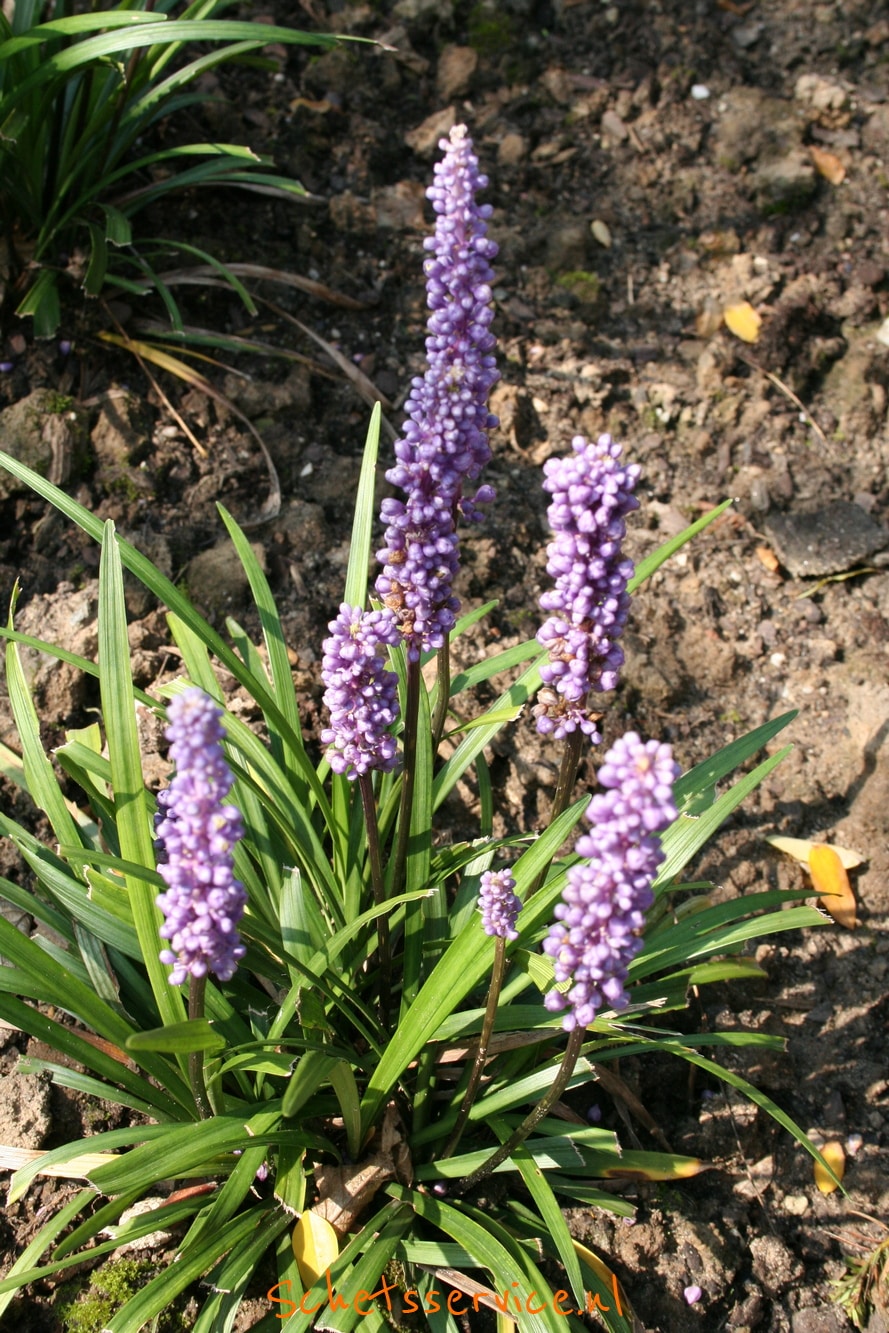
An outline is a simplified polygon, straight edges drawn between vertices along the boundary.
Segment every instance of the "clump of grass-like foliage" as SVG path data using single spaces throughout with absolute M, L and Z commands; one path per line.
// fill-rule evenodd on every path
M 455 1314 L 486 1306 L 533 1333 L 579 1328 L 588 1309 L 615 1331 L 633 1328 L 632 1308 L 605 1260 L 571 1238 L 562 1209 L 579 1205 L 630 1217 L 634 1207 L 613 1182 L 689 1178 L 705 1165 L 693 1157 L 623 1147 L 615 1132 L 580 1115 L 596 1082 L 619 1087 L 611 1067 L 621 1058 L 671 1055 L 741 1090 L 817 1155 L 784 1111 L 717 1060 L 721 1049 L 781 1046 L 778 1039 L 741 1030 L 684 1035 L 669 1025 L 695 987 L 761 975 L 745 951 L 752 939 L 825 919 L 787 893 L 764 889 L 716 904 L 682 873 L 738 805 L 782 761 L 786 748 L 743 770 L 794 716 L 775 717 L 674 780 L 669 748 L 628 736 L 600 769 L 606 794 L 574 796 L 580 750 L 599 741 L 589 691 L 616 679 L 621 659 L 615 639 L 651 574 L 725 508 L 720 506 L 633 569 L 619 555 L 622 520 L 604 526 L 578 500 L 570 468 L 603 467 L 599 500 L 618 475 L 627 512 L 638 468 L 620 470 L 610 440 L 549 466 L 554 568 L 596 542 L 601 598 L 568 579 L 543 603 L 554 613 L 535 638 L 450 672 L 450 649 L 489 608 L 460 615 L 447 581 L 456 557 L 456 511 L 473 508 L 460 481 L 478 472 L 490 419 L 472 411 L 472 384 L 492 384 L 485 216 L 454 185 L 467 163 L 467 140 L 455 130 L 432 199 L 445 218 L 430 264 L 430 372 L 412 388 L 411 417 L 389 478 L 409 498 L 385 501 L 384 572 L 368 593 L 380 417 L 376 409 L 366 441 L 342 608 L 323 653 L 331 725 L 320 760 L 304 736 L 282 625 L 269 584 L 245 535 L 224 508 L 221 517 L 250 584 L 263 639 L 257 644 L 233 621 L 221 636 L 140 552 L 66 494 L 4 454 L 0 463 L 101 545 L 97 661 L 17 633 L 14 597 L 5 635 L 7 684 L 22 751 L 3 751 L 4 773 L 27 791 L 53 828 L 50 846 L 1 813 L 0 832 L 13 840 L 33 876 L 28 887 L 2 881 L 0 893 L 37 922 L 27 935 L 0 918 L 0 1017 L 66 1058 L 27 1061 L 26 1068 L 128 1109 L 130 1125 L 57 1148 L 16 1171 L 9 1197 L 23 1198 L 39 1170 L 65 1168 L 88 1183 L 41 1228 L 0 1285 L 0 1313 L 17 1289 L 159 1229 L 172 1233 L 175 1257 L 108 1320 L 108 1333 L 135 1333 L 200 1281 L 196 1333 L 224 1333 L 258 1272 L 268 1273 L 269 1315 L 256 1327 L 336 1330 L 416 1326 L 451 1333 Z M 494 791 L 484 753 L 532 705 L 541 732 L 564 753 L 549 827 L 494 836 Z M 46 755 L 19 656 L 24 643 L 75 665 L 98 682 L 101 715 Z M 165 605 L 182 673 L 149 693 L 133 686 L 122 580 L 127 569 Z M 137 709 L 168 718 L 177 767 L 171 787 L 154 794 L 142 781 Z M 470 774 L 480 795 L 478 836 L 457 843 L 440 838 L 445 801 Z M 567 904 L 579 899 L 617 926 L 613 958 L 587 918 L 576 936 Z M 231 674 L 263 720 L 256 731 L 226 707 L 222 679 Z M 512 681 L 486 709 L 473 704 L 476 688 L 504 675 Z M 653 762 L 668 778 L 641 807 Z M 162 1195 L 164 1204 L 130 1215 L 138 1200 Z M 584 815 L 593 828 L 568 852 Z M 594 955 L 605 970 L 581 976 Z
M 333 37 L 224 17 L 234 0 L 194 0 L 177 15 L 178 0 L 124 0 L 111 7 L 91 5 L 85 13 L 71 0 L 15 0 L 0 15 L 0 210 L 9 266 L 8 293 L 19 316 L 31 316 L 36 337 L 52 336 L 61 319 L 60 285 L 63 278 L 74 278 L 90 296 L 117 291 L 142 296 L 147 284 L 160 292 L 175 326 L 179 319 L 175 298 L 157 278 L 153 256 L 177 251 L 187 260 L 206 265 L 246 297 L 240 281 L 212 256 L 175 237 L 133 237 L 133 218 L 172 192 L 203 186 L 237 186 L 291 199 L 307 194 L 299 183 L 275 172 L 273 164 L 248 146 L 208 141 L 151 147 L 151 130 L 205 99 L 195 82 L 206 72 L 226 63 L 263 64 L 262 49 L 270 44 L 330 46 Z

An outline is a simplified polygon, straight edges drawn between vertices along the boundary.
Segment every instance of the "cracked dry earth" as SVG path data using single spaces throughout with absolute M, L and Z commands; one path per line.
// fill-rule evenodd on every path
M 637 559 L 724 497 L 737 504 L 650 581 L 635 602 L 623 682 L 607 709 L 606 743 L 629 725 L 672 742 L 684 767 L 765 720 L 798 709 L 784 734 L 795 747 L 691 871 L 724 895 L 808 885 L 801 867 L 765 842 L 772 833 L 832 842 L 857 851 L 858 926 L 771 936 L 757 947 L 761 982 L 700 991 L 690 1019 L 698 1028 L 747 1028 L 784 1037 L 784 1053 L 732 1053 L 730 1060 L 805 1128 L 847 1146 L 846 1193 L 820 1194 L 807 1156 L 763 1113 L 683 1068 L 628 1065 L 620 1070 L 673 1148 L 708 1158 L 715 1170 L 692 1181 L 638 1191 L 634 1226 L 576 1209 L 571 1224 L 615 1266 L 645 1329 L 830 1333 L 853 1326 L 831 1299 L 830 1284 L 882 1238 L 889 1215 L 889 936 L 889 579 L 884 558 L 889 541 L 889 18 L 883 5 L 863 0 L 663 0 L 467 3 L 288 4 L 249 14 L 361 35 L 384 44 L 316 56 L 272 50 L 273 72 L 224 71 L 207 88 L 211 132 L 267 152 L 310 187 L 317 201 L 300 209 L 253 197 L 191 200 L 152 224 L 237 261 L 290 269 L 342 295 L 338 303 L 265 282 L 253 286 L 276 304 L 253 323 L 234 297 L 196 289 L 182 298 L 191 322 L 297 347 L 304 363 L 245 356 L 218 385 L 260 432 L 281 478 L 280 513 L 250 530 L 280 601 L 308 725 L 319 723 L 318 645 L 339 598 L 367 409 L 349 380 L 285 319 L 295 314 L 387 398 L 391 422 L 422 362 L 424 191 L 441 133 L 465 120 L 491 182 L 502 378 L 494 393 L 496 505 L 485 525 L 466 534 L 460 593 L 467 607 L 496 596 L 499 605 L 459 647 L 465 662 L 534 632 L 546 534 L 539 466 L 574 436 L 610 430 L 644 471 L 629 547 Z M 173 575 L 217 624 L 230 614 L 255 629 L 214 505 L 218 499 L 252 523 L 269 489 L 268 471 L 240 417 L 173 380 L 162 385 L 208 452 L 197 453 L 149 383 L 96 340 L 98 313 L 71 298 L 68 355 L 32 342 L 25 325 L 6 331 L 12 371 L 0 378 L 4 447 L 14 447 L 10 412 L 33 392 L 72 398 L 65 420 L 16 445 Z M 6 587 L 23 578 L 18 626 L 85 654 L 95 650 L 97 552 L 40 504 L 3 481 L 0 562 Z M 38 1148 L 111 1123 L 110 1113 L 15 1072 L 19 1054 L 35 1045 L 3 1033 L 0 1141 Z M 525 720 L 491 757 L 505 828 L 541 826 L 551 798 L 557 757 Z M 135 586 L 128 592 L 135 679 L 147 688 L 176 671 L 158 611 Z M 29 667 L 49 740 L 96 702 L 76 673 L 33 659 Z M 0 1245 L 9 1260 L 69 1187 L 45 1180 L 0 1220 Z M 17 1304 L 9 1328 L 56 1329 L 50 1283 Z M 656 1147 L 648 1129 L 603 1093 L 602 1116 L 629 1142 Z M 736 337 L 722 315 L 747 303 L 761 321 L 755 342 Z M 146 779 L 159 781 L 165 765 L 157 734 L 145 734 Z M 269 1312 L 261 1299 L 246 1304 L 238 1328 L 250 1328 Z M 862 1313 L 870 1333 L 888 1328 L 885 1306 Z M 9 849 L 1 849 L 3 874 L 22 874 Z M 15 744 L 4 700 L 0 739 Z M 24 798 L 4 787 L 7 806 L 24 811 Z

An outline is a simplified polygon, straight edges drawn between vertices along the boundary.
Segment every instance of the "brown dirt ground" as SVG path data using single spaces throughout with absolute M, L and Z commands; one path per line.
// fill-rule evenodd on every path
M 864 550 L 832 561 L 823 544 L 841 500 L 889 524 L 889 347 L 876 336 L 889 310 L 889 23 L 883 6 L 858 0 L 616 0 L 514 0 L 497 7 L 417 0 L 371 5 L 280 1 L 275 19 L 383 39 L 389 49 L 363 47 L 318 57 L 276 51 L 273 72 L 226 71 L 207 91 L 231 95 L 206 109 L 214 134 L 267 151 L 319 197 L 300 207 L 252 196 L 191 198 L 151 221 L 153 232 L 184 236 L 228 260 L 288 269 L 351 298 L 354 309 L 269 282 L 250 285 L 271 303 L 252 321 L 233 295 L 195 287 L 180 293 L 190 322 L 295 348 L 306 362 L 247 356 L 217 382 L 260 432 L 281 478 L 281 513 L 252 529 L 279 599 L 310 724 L 319 716 L 318 643 L 340 597 L 349 519 L 368 412 L 356 389 L 287 317 L 310 326 L 392 402 L 392 422 L 423 356 L 423 193 L 441 130 L 465 120 L 491 181 L 502 377 L 491 476 L 499 497 L 488 522 L 466 535 L 460 592 L 466 606 L 500 599 L 476 638 L 460 645 L 468 660 L 532 633 L 544 573 L 545 509 L 539 466 L 577 433 L 613 432 L 644 472 L 630 546 L 637 558 L 723 497 L 736 507 L 647 585 L 635 603 L 624 681 L 606 713 L 606 742 L 629 725 L 672 742 L 684 767 L 781 711 L 800 710 L 786 734 L 796 748 L 693 869 L 725 894 L 806 886 L 803 871 L 764 842 L 772 832 L 835 842 L 859 851 L 859 926 L 772 937 L 755 952 L 767 975 L 758 987 L 701 992 L 693 1022 L 783 1035 L 786 1054 L 732 1060 L 806 1128 L 860 1148 L 848 1161 L 847 1193 L 819 1194 L 808 1158 L 766 1117 L 681 1070 L 621 1069 L 675 1149 L 708 1157 L 719 1169 L 695 1181 L 642 1193 L 633 1227 L 577 1212 L 576 1227 L 614 1263 L 646 1329 L 833 1330 L 851 1326 L 829 1297 L 844 1260 L 880 1240 L 889 1209 L 888 937 L 889 889 L 889 576 Z M 269 492 L 268 470 L 242 419 L 168 376 L 161 385 L 207 450 L 201 457 L 133 360 L 117 358 L 96 336 L 110 314 L 71 299 L 66 356 L 10 325 L 4 352 L 15 368 L 0 377 L 0 407 L 43 387 L 75 398 L 93 438 L 88 462 L 71 472 L 68 489 L 157 560 L 217 623 L 232 614 L 254 629 L 214 505 L 220 499 L 249 524 Z M 18 625 L 88 652 L 94 639 L 96 551 L 26 494 L 2 501 L 0 560 L 5 583 L 24 581 Z M 527 723 L 492 758 L 505 824 L 539 828 L 546 816 L 557 758 Z M 28 1142 L 53 1145 L 99 1114 L 44 1087 L 12 1116 Z M 145 687 L 174 670 L 156 609 L 130 590 L 135 678 Z M 49 738 L 94 702 L 83 683 L 56 669 L 35 681 Z M 782 515 L 814 514 L 812 562 L 867 571 L 826 584 L 797 571 L 781 542 Z M 61 1187 L 45 1182 L 0 1222 L 0 1249 L 15 1253 Z M 742 342 L 721 323 L 724 308 L 744 301 L 763 317 L 758 341 Z M 54 1328 L 49 1287 L 16 1306 L 15 1327 Z M 647 1147 L 648 1132 L 603 1096 L 605 1120 Z M 16 1039 L 0 1055 L 6 1106 L 17 1106 Z M 681 1294 L 692 1283 L 704 1293 L 691 1309 Z M 133 332 L 137 310 L 111 310 Z M 14 744 L 4 703 L 0 738 Z M 20 873 L 4 850 L 2 872 Z

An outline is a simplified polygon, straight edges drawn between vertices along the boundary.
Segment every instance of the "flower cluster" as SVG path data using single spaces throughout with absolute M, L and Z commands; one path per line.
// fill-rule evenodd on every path
M 171 701 L 168 708 L 169 725 L 166 734 L 176 771 L 167 790 L 160 794 L 157 827 L 158 868 L 168 888 L 156 901 L 166 917 L 159 933 L 171 946 L 160 953 L 161 962 L 173 967 L 169 983 L 181 986 L 189 975 L 198 979 L 211 971 L 221 980 L 230 980 L 245 952 L 237 928 L 247 902 L 246 890 L 233 874 L 233 847 L 243 835 L 241 814 L 236 807 L 224 804 L 233 780 L 222 750 L 221 708 L 199 689 L 191 688 Z
M 627 1003 L 625 988 L 628 966 L 642 945 L 639 935 L 653 898 L 651 886 L 663 857 L 659 835 L 676 817 L 672 786 L 679 773 L 669 745 L 643 741 L 632 731 L 616 742 L 608 753 L 598 775 L 605 792 L 593 796 L 586 814 L 593 831 L 577 840 L 576 852 L 587 860 L 570 868 L 562 900 L 555 910 L 556 921 L 545 940 L 543 950 L 554 959 L 555 981 L 572 983 L 566 994 L 554 989 L 545 998 L 546 1007 L 554 1012 L 568 1008 L 562 1023 L 565 1030 L 588 1026 L 603 1003 L 618 1009 Z
M 393 612 L 386 610 L 366 612 L 343 603 L 337 618 L 328 625 L 332 636 L 323 642 L 322 676 L 326 689 L 323 698 L 330 715 L 330 726 L 321 732 L 321 741 L 328 746 L 327 759 L 333 771 L 354 779 L 373 769 L 389 772 L 397 763 L 396 741 L 388 729 L 398 716 L 397 675 L 386 667 L 386 648 L 401 642 Z
M 441 144 L 445 156 L 436 166 L 434 183 L 427 192 L 437 216 L 435 235 L 424 243 L 432 253 L 425 266 L 430 314 L 426 344 L 427 372 L 414 380 L 406 403 L 404 435 L 395 445 L 396 463 L 386 474 L 387 480 L 405 493 L 405 499 L 387 498 L 380 511 L 386 526 L 385 545 L 377 554 L 383 568 L 375 584 L 380 599 L 394 612 L 413 661 L 422 649 L 438 649 L 454 623 L 459 604 L 451 589 L 458 567 L 457 516 L 473 521 L 481 516 L 476 506 L 494 499 L 492 487 L 483 485 L 471 496 L 464 494 L 464 483 L 474 481 L 491 457 L 487 433 L 498 421 L 487 409 L 488 395 L 498 376 L 492 351 L 495 340 L 488 327 L 493 319 L 490 262 L 498 248 L 486 235 L 491 206 L 476 204 L 475 193 L 486 186 L 464 126 L 456 126 Z
M 549 650 L 549 659 L 540 670 L 545 687 L 535 711 L 538 732 L 560 739 L 580 728 L 595 744 L 601 739 L 588 706 L 589 694 L 614 689 L 624 654 L 617 642 L 625 626 L 631 602 L 626 586 L 633 573 L 633 563 L 621 557 L 626 515 L 639 506 L 633 493 L 640 471 L 639 465 L 620 466 L 621 447 L 605 434 L 593 443 L 579 436 L 572 441 L 573 455 L 546 462 L 544 487 L 553 496 L 547 516 L 555 537 L 547 548 L 547 569 L 556 584 L 541 597 L 540 606 L 551 614 L 537 634 L 538 641 Z
M 516 920 L 521 907 L 521 902 L 515 892 L 515 881 L 509 869 L 504 869 L 499 871 L 487 871 L 482 874 L 479 898 L 479 907 L 482 914 L 482 923 L 484 931 L 487 935 L 513 940 L 517 938 Z

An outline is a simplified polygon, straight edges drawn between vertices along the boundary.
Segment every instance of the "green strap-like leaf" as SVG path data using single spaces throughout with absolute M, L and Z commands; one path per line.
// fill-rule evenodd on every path
M 382 412 L 381 405 L 376 403 L 372 412 L 364 449 L 355 505 L 349 557 L 343 597 L 343 601 L 350 606 L 364 608 L 366 602 L 372 531 L 376 515 L 375 500 L 375 487 L 380 428 Z
M 154 870 L 154 849 L 141 765 L 141 755 L 136 720 L 121 559 L 112 522 L 105 526 L 99 577 L 99 657 L 101 701 L 111 770 L 121 854 L 126 859 Z M 132 904 L 134 922 L 155 1001 L 164 1024 L 177 1024 L 186 1017 L 180 990 L 169 985 L 167 969 L 159 961 L 160 945 L 159 928 L 164 918 L 155 902 L 155 892 L 140 878 L 129 876 L 126 881 Z

